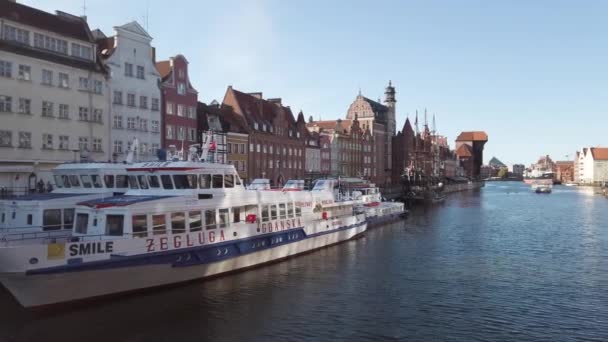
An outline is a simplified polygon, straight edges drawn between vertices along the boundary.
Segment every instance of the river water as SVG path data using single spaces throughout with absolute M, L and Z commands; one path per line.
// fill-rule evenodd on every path
M 213 280 L 96 303 L 88 306 L 55 312 L 32 313 L 20 308 L 4 290 L 0 293 L 0 340 L 17 341 L 207 341 L 379 341 L 608 341 L 608 199 L 579 188 L 556 187 L 550 195 L 533 194 L 523 183 L 488 183 L 481 191 L 451 194 L 444 204 L 415 208 L 406 221 L 372 230 L 361 238 L 276 264 Z

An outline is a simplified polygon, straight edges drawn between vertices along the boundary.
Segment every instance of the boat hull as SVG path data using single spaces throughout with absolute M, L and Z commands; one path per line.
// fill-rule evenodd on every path
M 553 184 L 553 180 L 551 179 L 531 179 L 525 178 L 524 180 L 525 184 L 532 185 L 536 184 L 537 185 L 551 185 Z
M 352 239 L 362 234 L 367 228 L 367 223 L 364 222 L 351 228 L 306 238 L 302 240 L 246 254 L 220 261 L 183 267 L 175 267 L 171 263 L 144 265 L 126 267 L 46 274 L 6 273 L 0 275 L 0 281 L 24 307 L 31 308 L 84 300 L 182 283 L 247 269 L 291 257 Z

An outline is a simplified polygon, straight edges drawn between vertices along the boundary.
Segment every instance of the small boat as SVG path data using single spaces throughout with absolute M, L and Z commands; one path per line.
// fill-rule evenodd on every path
M 575 183 L 566 183 L 563 185 L 568 186 L 577 186 L 577 184 Z
M 534 190 L 536 193 L 541 194 L 548 194 L 552 192 L 552 187 L 548 185 L 544 185 L 537 185 Z

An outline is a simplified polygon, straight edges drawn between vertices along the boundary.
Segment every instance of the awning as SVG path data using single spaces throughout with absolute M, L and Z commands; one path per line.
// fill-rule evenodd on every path
M 0 173 L 31 173 L 35 170 L 33 166 L 21 165 L 10 165 L 8 166 L 0 166 Z

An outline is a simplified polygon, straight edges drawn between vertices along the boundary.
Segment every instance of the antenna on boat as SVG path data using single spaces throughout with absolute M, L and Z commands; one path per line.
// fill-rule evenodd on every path
M 133 163 L 134 159 L 137 160 L 136 153 L 137 153 L 138 139 L 136 138 L 134 138 L 125 161 L 129 164 Z

